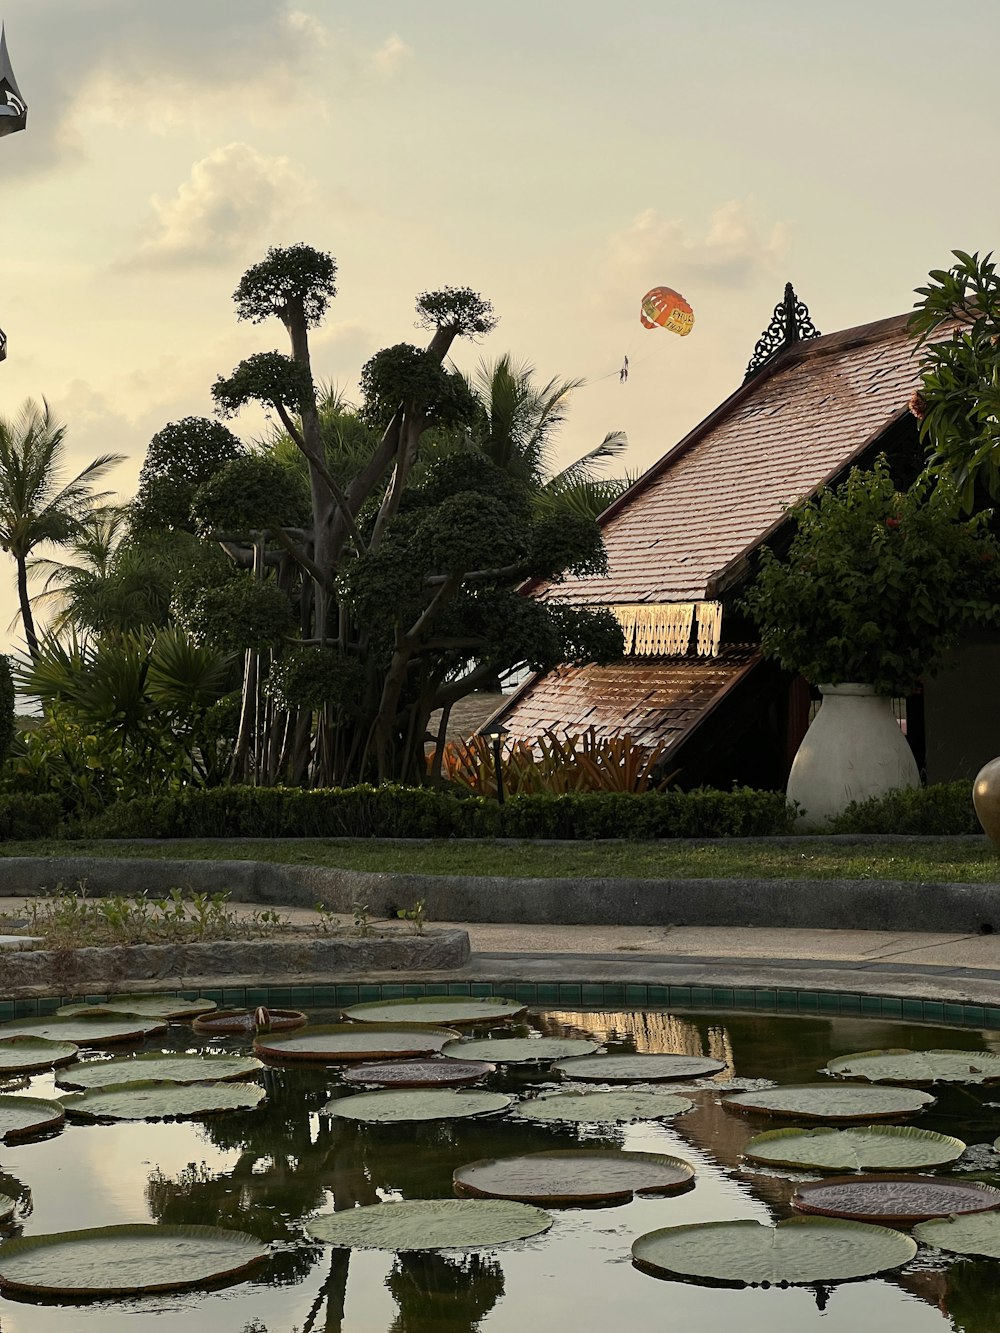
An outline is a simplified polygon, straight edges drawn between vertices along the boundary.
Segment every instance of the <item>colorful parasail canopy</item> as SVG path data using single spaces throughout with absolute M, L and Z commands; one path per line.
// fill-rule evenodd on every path
M 666 286 L 659 286 L 650 290 L 642 299 L 640 317 L 642 325 L 648 329 L 659 326 L 684 337 L 690 332 L 694 322 L 694 311 L 685 298 L 676 291 Z
M 26 128 L 27 106 L 18 88 L 11 65 L 6 42 L 5 31 L 0 27 L 0 138 Z

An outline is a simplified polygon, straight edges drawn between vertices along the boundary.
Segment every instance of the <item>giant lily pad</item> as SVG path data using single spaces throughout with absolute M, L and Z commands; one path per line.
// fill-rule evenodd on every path
M 752 1220 L 709 1222 L 664 1228 L 639 1237 L 632 1245 L 633 1263 L 642 1270 L 660 1276 L 736 1286 L 832 1283 L 876 1274 L 907 1264 L 917 1252 L 916 1243 L 904 1233 L 866 1223 L 814 1217 L 795 1217 L 771 1226 Z
M 334 1063 L 423 1056 L 440 1052 L 446 1044 L 454 1043 L 457 1033 L 446 1028 L 418 1025 L 404 1026 L 350 1023 L 315 1027 L 283 1034 L 268 1035 L 258 1034 L 253 1043 L 257 1053 L 273 1061 L 306 1061 Z
M 666 1119 L 691 1110 L 694 1104 L 688 1099 L 668 1093 L 635 1091 L 622 1089 L 611 1092 L 588 1092 L 566 1091 L 542 1094 L 534 1098 L 518 1103 L 513 1113 L 522 1118 L 540 1121 L 558 1121 L 574 1123 L 628 1123 L 640 1120 Z
M 890 1226 L 911 1225 L 931 1218 L 983 1212 L 1000 1208 L 1000 1189 L 975 1181 L 940 1179 L 916 1175 L 885 1175 L 876 1177 L 846 1177 L 800 1184 L 792 1198 L 792 1205 L 798 1212 L 882 1223 Z
M 0 1288 L 10 1291 L 75 1297 L 81 1299 L 184 1289 L 221 1281 L 241 1279 L 266 1258 L 268 1247 L 249 1234 L 205 1226 L 131 1224 L 24 1237 L 0 1244 Z
M 971 1216 L 941 1219 L 924 1222 L 914 1228 L 914 1236 L 922 1242 L 953 1253 L 1000 1259 L 1000 1213 L 989 1212 Z
M 409 997 L 356 1004 L 344 1010 L 345 1017 L 354 1021 L 377 1022 L 392 1024 L 409 1023 L 455 1026 L 490 1023 L 516 1018 L 525 1014 L 527 1006 L 516 1001 L 499 997 L 486 999 L 448 996 L 431 996 L 426 997 Z
M 958 1138 L 916 1128 L 875 1125 L 839 1130 L 827 1127 L 773 1130 L 751 1139 L 743 1151 L 748 1159 L 777 1166 L 835 1170 L 879 1170 L 896 1171 L 940 1165 L 953 1161 L 964 1152 L 966 1145 Z
M 0 1095 L 0 1136 L 7 1143 L 56 1129 L 64 1121 L 64 1110 L 58 1101 L 12 1095 Z
M 678 1158 L 660 1153 L 581 1149 L 533 1153 L 518 1157 L 479 1160 L 461 1167 L 453 1174 L 454 1185 L 461 1193 L 555 1206 L 601 1202 L 626 1202 L 636 1194 L 672 1194 L 690 1188 L 695 1172 L 691 1164 Z
M 453 1041 L 444 1046 L 441 1053 L 449 1058 L 483 1060 L 499 1064 L 544 1062 L 591 1053 L 599 1049 L 598 1043 L 582 1039 L 568 1038 L 500 1038 L 465 1041 Z
M 259 1005 L 256 1009 L 234 1009 L 222 1010 L 203 1016 L 196 1017 L 193 1022 L 194 1030 L 202 1034 L 217 1035 L 266 1033 L 295 1030 L 308 1024 L 307 1016 L 301 1011 L 289 1009 L 274 1009 Z
M 322 1108 L 324 1114 L 373 1123 L 390 1123 L 475 1117 L 505 1110 L 514 1099 L 505 1094 L 472 1089 L 436 1090 L 412 1089 L 363 1093 L 331 1100 Z
M 344 1071 L 342 1078 L 345 1083 L 360 1085 L 378 1085 L 398 1088 L 417 1087 L 457 1087 L 477 1082 L 488 1074 L 495 1072 L 495 1065 L 486 1062 L 430 1059 L 426 1060 L 393 1061 L 355 1066 Z
M 121 1015 L 67 1018 L 56 1017 L 27 1019 L 3 1024 L 0 1028 L 0 1039 L 23 1035 L 39 1037 L 51 1040 L 72 1042 L 79 1046 L 100 1047 L 120 1042 L 141 1041 L 152 1035 L 166 1031 L 167 1021 L 137 1016 Z
M 22 1035 L 0 1039 L 0 1077 L 27 1074 L 65 1064 L 76 1059 L 79 1048 L 74 1042 L 56 1041 L 44 1038 Z
M 830 1074 L 842 1078 L 864 1079 L 873 1082 L 887 1082 L 922 1085 L 937 1082 L 972 1083 L 987 1083 L 1000 1081 L 1000 1053 L 953 1050 L 915 1051 L 899 1048 L 863 1052 L 839 1057 L 827 1062 L 826 1071 Z
M 723 1105 L 728 1109 L 773 1116 L 812 1120 L 863 1120 L 904 1116 L 916 1113 L 934 1104 L 935 1099 L 929 1094 L 914 1089 L 846 1084 L 834 1085 L 828 1084 L 791 1085 L 737 1093 L 723 1097 Z
M 217 1008 L 216 1002 L 208 999 L 187 999 L 172 995 L 119 995 L 99 1004 L 75 1003 L 66 1005 L 55 1011 L 59 1017 L 77 1017 L 83 1015 L 134 1015 L 169 1020 L 183 1020 L 213 1011 Z
M 606 1083 L 666 1081 L 710 1076 L 725 1069 L 725 1062 L 710 1058 L 670 1054 L 640 1054 L 636 1055 L 598 1054 L 561 1060 L 552 1067 L 571 1079 Z
M 202 1083 L 184 1084 L 161 1080 L 148 1081 L 114 1084 L 62 1096 L 61 1101 L 67 1113 L 74 1117 L 93 1119 L 148 1120 L 196 1116 L 255 1108 L 265 1099 L 265 1090 L 255 1083 Z
M 205 1082 L 221 1082 L 245 1078 L 265 1067 L 253 1057 L 230 1053 L 214 1054 L 199 1052 L 152 1052 L 106 1060 L 81 1062 L 59 1072 L 56 1077 L 57 1084 L 62 1087 L 89 1089 L 131 1083 L 166 1080 L 181 1084 Z
M 552 1218 L 540 1209 L 520 1203 L 503 1200 L 453 1199 L 434 1199 L 374 1204 L 317 1216 L 305 1225 L 309 1235 L 338 1247 L 381 1249 L 396 1251 L 451 1249 L 470 1250 L 488 1248 L 537 1235 L 551 1227 Z

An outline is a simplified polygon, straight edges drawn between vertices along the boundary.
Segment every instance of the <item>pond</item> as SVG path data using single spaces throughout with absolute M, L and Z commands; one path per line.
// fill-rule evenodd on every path
M 251 1279 L 222 1289 L 75 1306 L 0 1299 L 1 1333 L 241 1333 L 246 1328 L 277 1333 L 505 1333 L 566 1328 L 579 1333 L 673 1328 L 749 1333 L 947 1333 L 992 1333 L 1000 1327 L 1000 1261 L 955 1259 L 922 1247 L 914 1260 L 889 1275 L 822 1288 L 719 1288 L 657 1278 L 633 1267 L 630 1246 L 638 1236 L 666 1225 L 743 1218 L 769 1222 L 788 1216 L 794 1183 L 815 1174 L 749 1167 L 740 1156 L 751 1136 L 790 1122 L 737 1114 L 721 1105 L 721 1089 L 732 1080 L 814 1084 L 827 1060 L 839 1054 L 889 1048 L 1000 1051 L 1000 1033 L 870 1020 L 738 1013 L 532 1009 L 524 1020 L 465 1033 L 477 1036 L 589 1037 L 613 1052 L 668 1052 L 713 1056 L 727 1066 L 719 1075 L 683 1086 L 695 1109 L 668 1121 L 619 1126 L 536 1123 L 510 1116 L 405 1125 L 364 1125 L 319 1113 L 332 1096 L 353 1095 L 335 1067 L 273 1068 L 264 1072 L 267 1100 L 258 1108 L 190 1121 L 71 1124 L 49 1138 L 1 1147 L 0 1192 L 22 1195 L 16 1222 L 23 1236 L 120 1223 L 212 1224 L 248 1231 L 273 1245 L 266 1266 Z M 335 1249 L 308 1239 L 303 1223 L 316 1214 L 384 1200 L 452 1198 L 454 1169 L 476 1160 L 582 1146 L 673 1154 L 695 1166 L 695 1188 L 669 1197 L 637 1197 L 625 1205 L 550 1209 L 555 1221 L 545 1234 L 480 1253 L 408 1253 Z M 986 1149 L 1000 1133 L 998 1088 L 938 1085 L 935 1104 L 907 1122 L 980 1145 L 977 1177 L 1000 1184 L 1000 1159 Z M 489 1077 L 486 1086 L 521 1096 L 556 1086 L 548 1066 L 510 1066 Z M 201 1039 L 178 1023 L 141 1050 L 246 1049 L 239 1038 Z M 51 1098 L 60 1093 L 50 1072 L 3 1088 Z M 310 1023 L 336 1022 L 336 1012 L 315 1011 Z M 946 1172 L 960 1177 L 969 1154 Z

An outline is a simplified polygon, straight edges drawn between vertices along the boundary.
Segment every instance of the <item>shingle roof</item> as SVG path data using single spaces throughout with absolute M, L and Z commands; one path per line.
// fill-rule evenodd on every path
M 609 574 L 527 586 L 532 596 L 581 604 L 687 601 L 714 597 L 717 576 L 752 550 L 782 520 L 782 506 L 796 501 L 829 480 L 907 410 L 908 397 L 919 382 L 914 340 L 906 331 L 906 314 L 800 343 L 779 354 L 770 365 L 738 390 L 625 493 L 600 519 L 609 560 Z
M 672 748 L 762 659 L 753 646 L 733 645 L 723 648 L 716 658 L 632 658 L 610 666 L 561 667 L 543 676 L 533 677 L 513 698 L 498 717 L 513 735 L 528 739 L 551 729 L 561 736 L 580 734 L 593 726 L 599 738 L 628 734 L 636 744 L 653 746 L 664 740 Z

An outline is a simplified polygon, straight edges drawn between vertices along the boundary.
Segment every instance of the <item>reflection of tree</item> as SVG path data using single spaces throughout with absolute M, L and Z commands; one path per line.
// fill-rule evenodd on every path
M 385 1283 L 399 1307 L 399 1312 L 388 1333 L 476 1333 L 480 1322 L 492 1309 L 505 1290 L 502 1268 L 494 1259 L 475 1254 L 456 1259 L 431 1252 L 420 1253 L 409 1252 L 398 1254 Z
M 1000 1263 L 993 1261 L 978 1261 L 962 1260 L 952 1264 L 947 1273 L 947 1285 L 943 1303 L 945 1312 L 949 1315 L 956 1333 L 995 1333 L 1000 1326 Z

